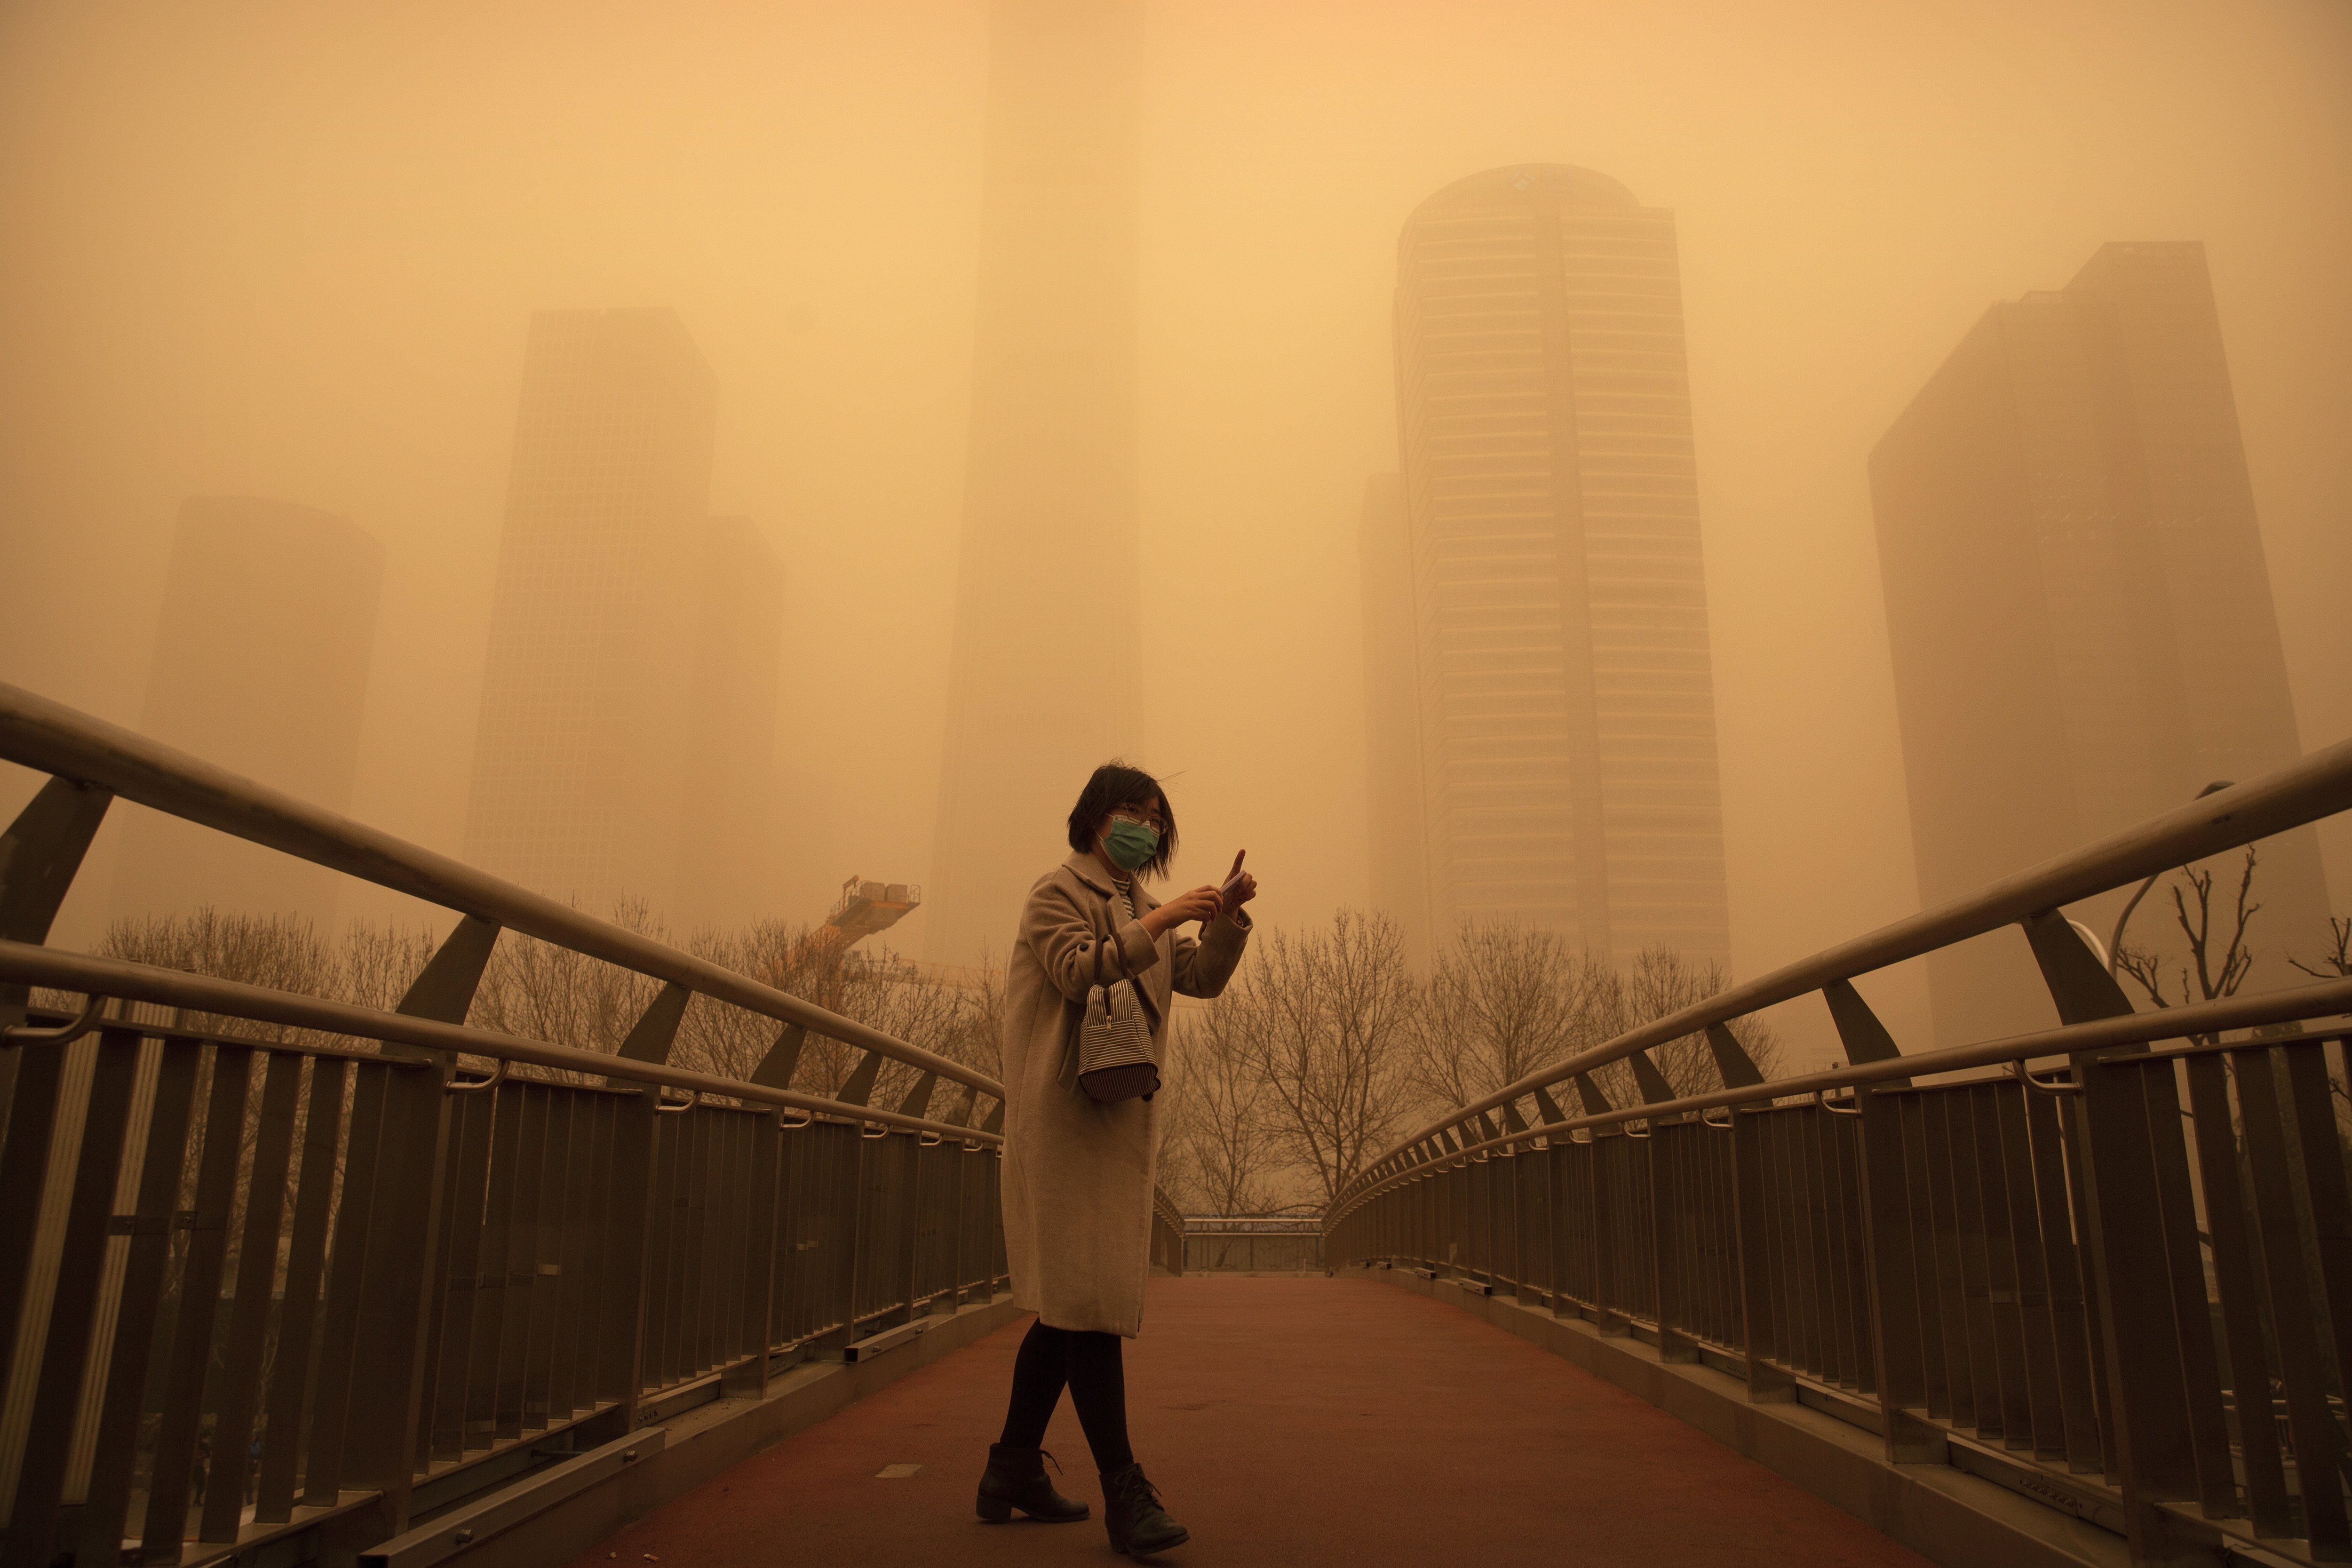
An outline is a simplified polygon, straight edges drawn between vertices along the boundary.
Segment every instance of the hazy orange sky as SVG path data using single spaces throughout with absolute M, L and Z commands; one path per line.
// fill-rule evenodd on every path
M 1584 163 L 1678 216 L 1706 535 L 1737 968 L 1748 976 L 1916 907 L 1864 460 L 1871 444 L 1990 302 L 2063 283 L 2106 240 L 2202 239 L 2209 248 L 2305 749 L 2352 735 L 2352 12 L 2338 0 L 2297 4 L 1247 5 L 1153 3 L 1143 110 L 1143 601 L 1137 608 L 1151 766 L 1171 773 L 1196 878 L 1245 845 L 1265 882 L 1262 919 L 1311 921 L 1366 896 L 1356 516 L 1365 476 L 1396 465 L 1388 311 L 1398 227 L 1413 205 L 1454 178 L 1507 162 Z M 790 574 L 785 766 L 826 783 L 840 875 L 922 879 L 929 868 L 961 497 L 980 194 L 986 7 L 970 1 L 917 5 L 16 5 L 0 14 L 0 544 L 13 594 L 0 626 L 0 676 L 121 722 L 139 721 L 172 522 L 189 493 L 264 493 L 348 514 L 386 546 L 386 589 L 354 815 L 442 849 L 459 847 L 526 317 L 540 308 L 674 306 L 718 374 L 716 510 L 756 518 Z M 1902 973 L 1865 984 L 1899 1035 L 1925 1038 L 1925 987 Z M 2352 827 L 2326 836 L 2337 908 L 2352 900 Z M 820 913 L 823 884 L 779 889 L 780 913 Z M 59 937 L 89 941 L 98 900 L 82 891 Z M 1828 1037 L 1792 1008 L 1801 1056 Z M 9 809 L 38 781 L 6 769 Z

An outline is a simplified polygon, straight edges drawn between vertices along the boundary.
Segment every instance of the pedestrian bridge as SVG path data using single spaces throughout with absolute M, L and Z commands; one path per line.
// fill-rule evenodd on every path
M 50 776 L 0 843 L 0 1568 L 226 1563 L 403 1567 L 1017 1559 L 1103 1549 L 1097 1525 L 980 1527 L 967 1513 L 1017 1338 L 995 1213 L 1001 1087 L 982 1072 L 14 688 L 0 686 L 0 757 Z M 1181 1216 L 1160 1205 L 1147 1331 L 1129 1353 L 1136 1445 L 1205 1561 L 1355 1563 L 1429 1557 L 1995 1563 L 2347 1561 L 2347 1375 L 2352 1369 L 2352 1200 L 2343 1130 L 2352 979 L 2138 1015 L 2060 910 L 2066 904 L 2352 806 L 2352 743 L 1715 996 L 1446 1114 L 1366 1166 L 1323 1217 L 1321 1279 L 1185 1274 Z M 116 795 L 429 900 L 462 917 L 396 1008 L 383 1011 L 48 947 L 50 921 Z M 2046 1034 L 1905 1055 L 1852 987 L 1855 976 L 2012 923 L 2021 927 L 2063 1022 Z M 476 988 L 503 931 L 546 941 L 661 983 L 618 1052 L 606 1055 L 468 1026 Z M 1852 1065 L 1767 1083 L 1725 1025 L 1818 991 Z M 686 1005 L 698 994 L 772 1020 L 775 1042 L 747 1079 L 715 1077 L 670 1059 Z M 1646 1053 L 1691 1036 L 1709 1042 L 1722 1088 L 1675 1098 Z M 809 1035 L 865 1053 L 829 1096 L 792 1087 Z M 1623 1059 L 1643 1099 L 1612 1105 L 1591 1073 Z

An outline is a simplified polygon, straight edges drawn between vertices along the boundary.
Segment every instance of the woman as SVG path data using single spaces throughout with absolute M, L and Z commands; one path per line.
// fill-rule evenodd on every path
M 1068 817 L 1069 860 L 1032 887 L 1011 961 L 1003 1033 L 1005 1108 L 1002 1212 L 1016 1305 L 1039 1314 L 1019 1350 L 1006 1422 L 978 1488 L 980 1517 L 1001 1522 L 1017 1510 L 1036 1520 L 1064 1523 L 1087 1518 L 1087 1505 L 1058 1495 L 1045 1474 L 1040 1445 L 1066 1383 L 1100 1473 L 1110 1542 L 1120 1552 L 1154 1552 L 1185 1542 L 1189 1533 L 1168 1515 L 1129 1449 L 1120 1339 L 1140 1331 L 1160 1110 L 1150 1098 L 1099 1104 L 1076 1085 L 1076 1041 L 1090 989 L 1132 977 L 1149 1005 L 1153 1058 L 1163 1062 L 1171 992 L 1204 998 L 1218 995 L 1239 961 L 1250 926 L 1241 908 L 1257 890 L 1238 855 L 1224 887 L 1203 886 L 1160 904 L 1139 883 L 1163 874 L 1177 846 L 1176 824 L 1164 790 L 1150 773 L 1115 762 L 1096 769 Z M 1181 925 L 1203 922 L 1199 940 L 1177 933 Z

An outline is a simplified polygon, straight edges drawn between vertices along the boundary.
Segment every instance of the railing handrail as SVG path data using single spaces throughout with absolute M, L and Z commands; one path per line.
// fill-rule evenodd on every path
M 1734 1019 L 2197 859 L 2352 809 L 2352 739 L 2311 752 L 2294 764 L 2233 786 L 1995 882 L 1974 892 L 1777 969 L 1528 1075 L 1475 1102 L 1458 1107 L 1367 1162 L 1340 1199 L 1349 1201 L 1372 1170 L 1447 1129 L 1573 1076 Z M 2177 1027 L 2160 1031 L 2157 1037 L 2185 1032 Z
M 635 972 L 846 1044 L 875 1051 L 1003 1100 L 1003 1086 L 986 1074 L 709 962 L 277 790 L 19 687 L 0 681 L 0 759 L 108 790 L 117 796 Z
M 1662 1120 L 1718 1108 L 1738 1108 L 1787 1097 L 1805 1097 L 1894 1079 L 1931 1076 L 2018 1061 L 2113 1049 L 2179 1037 L 2202 1037 L 2291 1021 L 2307 1022 L 2352 1012 L 2352 979 L 2340 979 L 2253 995 L 2110 1017 L 2020 1036 L 1841 1068 L 1544 1122 L 1449 1150 L 1442 1159 L 1390 1171 L 1344 1194 L 1325 1217 L 1325 1230 L 1390 1187 L 1424 1172 L 1533 1138 L 1637 1121 Z M 2336 1037 L 2337 1029 L 2325 1028 L 2281 1040 Z
M 193 973 L 0 939 L 0 981 L 152 1004 L 436 1051 L 454 1052 L 711 1094 L 992 1146 L 1002 1144 L 1002 1135 L 943 1121 L 646 1061 Z M 104 1020 L 99 1026 L 166 1037 L 175 1031 L 163 1023 Z M 263 1049 L 299 1049 L 282 1043 L 256 1039 L 247 1043 Z M 415 1060 L 389 1055 L 382 1058 L 395 1063 Z

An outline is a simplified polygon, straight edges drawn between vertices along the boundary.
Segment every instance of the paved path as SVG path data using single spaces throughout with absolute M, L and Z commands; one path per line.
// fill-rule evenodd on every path
M 1193 1539 L 1158 1561 L 1188 1568 L 1238 1564 L 1367 1568 L 1394 1563 L 1627 1564 L 1765 1563 L 1925 1565 L 1874 1530 L 1630 1394 L 1457 1310 L 1376 1281 L 1199 1276 L 1151 1281 L 1143 1336 L 1127 1346 L 1130 1423 L 1136 1452 Z M 1066 1398 L 1047 1441 L 1066 1469 L 1061 1489 L 1092 1504 L 1096 1517 L 1077 1525 L 982 1524 L 972 1516 L 973 1487 L 1001 1419 L 1023 1320 L 758 1455 L 583 1555 L 575 1568 L 761 1568 L 803 1564 L 1108 1564 L 1099 1489 Z M 910 1479 L 877 1479 L 885 1466 L 919 1464 Z

